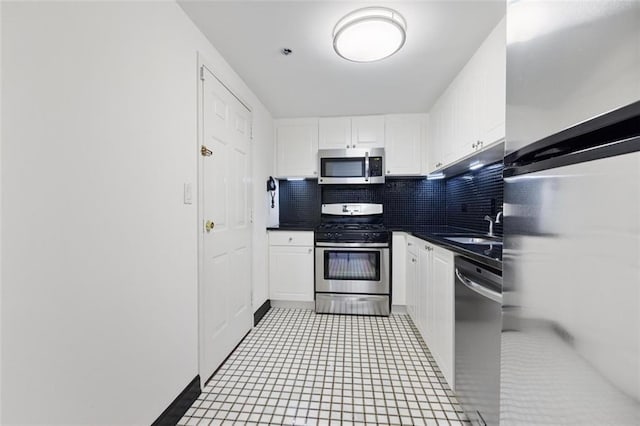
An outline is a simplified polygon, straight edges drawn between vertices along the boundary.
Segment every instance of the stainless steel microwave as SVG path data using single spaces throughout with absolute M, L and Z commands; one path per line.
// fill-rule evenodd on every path
M 385 182 L 384 165 L 384 148 L 371 148 L 369 149 L 322 149 L 318 151 L 319 165 L 319 173 L 318 184 L 379 184 Z

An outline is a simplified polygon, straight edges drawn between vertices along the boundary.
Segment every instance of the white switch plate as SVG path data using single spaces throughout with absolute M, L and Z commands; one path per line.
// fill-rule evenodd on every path
M 184 183 L 184 204 L 192 204 L 192 187 L 191 183 Z

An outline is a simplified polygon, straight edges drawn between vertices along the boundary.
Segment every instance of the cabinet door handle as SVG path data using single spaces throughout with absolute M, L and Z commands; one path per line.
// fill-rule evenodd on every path
M 309 254 L 312 253 L 312 248 L 309 248 L 308 251 Z
M 351 146 L 348 144 L 347 143 L 346 148 L 349 148 Z
M 356 148 L 356 145 L 354 144 L 353 143 L 352 148 Z
M 413 244 L 409 242 L 407 245 L 410 246 L 414 245 Z
M 317 175 L 317 171 L 314 171 L 313 174 L 316 175 Z
M 291 242 L 293 241 L 293 238 L 291 237 L 289 237 L 288 241 Z

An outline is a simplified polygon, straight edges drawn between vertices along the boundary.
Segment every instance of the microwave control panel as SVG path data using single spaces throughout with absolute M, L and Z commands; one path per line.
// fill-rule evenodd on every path
M 383 168 L 383 164 L 382 157 L 370 157 L 369 162 L 370 172 L 370 176 L 374 177 L 377 176 L 382 176 L 384 175 Z

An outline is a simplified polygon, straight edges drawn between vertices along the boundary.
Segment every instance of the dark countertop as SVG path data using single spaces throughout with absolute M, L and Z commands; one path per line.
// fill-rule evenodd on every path
M 407 228 L 399 227 L 393 227 L 389 230 L 396 231 L 406 232 L 416 237 L 443 247 L 465 257 L 496 269 L 502 270 L 502 245 L 487 245 L 465 244 L 458 243 L 445 239 L 444 236 L 449 236 L 452 234 L 463 234 L 461 233 L 480 235 L 484 233 L 467 229 L 448 226 L 440 226 L 436 227 Z

